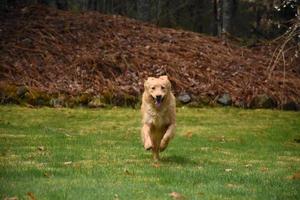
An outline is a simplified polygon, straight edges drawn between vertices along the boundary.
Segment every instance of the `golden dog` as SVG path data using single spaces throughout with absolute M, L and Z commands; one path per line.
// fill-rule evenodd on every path
M 146 150 L 152 149 L 153 157 L 155 160 L 159 160 L 159 152 L 165 150 L 170 140 L 174 137 L 175 131 L 176 104 L 174 95 L 171 91 L 171 84 L 167 76 L 161 76 L 158 78 L 149 77 L 144 84 L 144 93 L 143 93 L 141 109 L 142 115 L 142 121 L 143 125 L 141 131 L 141 135 L 142 141 Z

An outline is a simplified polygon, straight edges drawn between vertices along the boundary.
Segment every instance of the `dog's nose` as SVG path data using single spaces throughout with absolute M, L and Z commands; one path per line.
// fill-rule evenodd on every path
M 161 100 L 162 98 L 162 96 L 161 95 L 157 95 L 156 98 L 157 100 Z

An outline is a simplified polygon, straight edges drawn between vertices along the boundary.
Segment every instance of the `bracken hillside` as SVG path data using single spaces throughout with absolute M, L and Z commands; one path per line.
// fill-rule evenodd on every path
M 271 61 L 272 55 L 271 47 L 252 49 L 240 47 L 214 37 L 186 31 L 159 27 L 121 16 L 107 15 L 96 12 L 76 12 L 62 11 L 40 6 L 34 6 L 10 11 L 2 12 L 0 16 L 0 81 L 2 102 L 19 101 L 15 96 L 35 104 L 37 94 L 42 94 L 38 97 L 48 104 L 53 104 L 56 97 L 58 104 L 68 101 L 88 103 L 98 96 L 102 102 L 120 105 L 125 104 L 136 104 L 142 92 L 144 80 L 149 76 L 168 75 L 172 83 L 175 95 L 184 102 L 190 102 L 194 105 L 219 103 L 236 105 L 242 107 L 263 107 L 262 98 L 269 102 L 265 107 L 287 107 L 297 108 L 300 102 L 300 79 L 299 60 L 288 57 L 273 66 Z

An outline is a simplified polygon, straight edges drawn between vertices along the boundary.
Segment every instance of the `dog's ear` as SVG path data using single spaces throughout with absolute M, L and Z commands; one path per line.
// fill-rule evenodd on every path
M 149 83 L 150 81 L 156 79 L 153 77 L 148 77 L 146 81 L 144 83 L 144 88 L 147 89 L 149 85 Z
M 148 77 L 147 81 L 150 80 L 154 80 L 156 78 L 152 77 Z
M 161 76 L 158 78 L 167 82 L 167 86 L 170 90 L 171 88 L 171 83 L 168 78 L 168 76 L 164 75 L 165 76 Z
M 159 79 L 168 80 L 169 80 L 167 75 L 163 75 L 165 76 L 160 76 Z

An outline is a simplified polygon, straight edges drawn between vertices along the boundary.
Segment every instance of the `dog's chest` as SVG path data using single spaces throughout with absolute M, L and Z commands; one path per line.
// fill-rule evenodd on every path
M 156 112 L 149 110 L 147 114 L 146 121 L 147 124 L 151 124 L 156 127 L 164 127 L 165 125 L 170 123 L 169 117 L 164 113 L 166 112 Z

